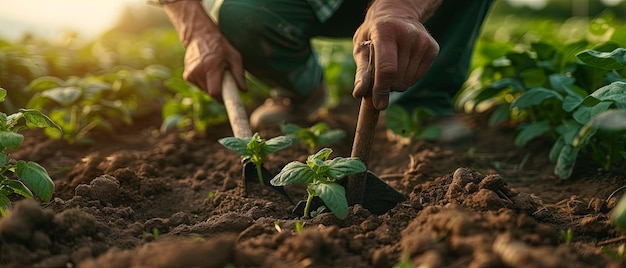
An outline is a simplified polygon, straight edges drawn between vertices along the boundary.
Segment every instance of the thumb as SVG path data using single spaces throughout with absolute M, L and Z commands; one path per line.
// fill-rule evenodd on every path
M 361 98 L 371 93 L 372 82 L 373 78 L 373 73 L 371 69 L 372 67 L 370 63 L 370 59 L 374 56 L 370 54 L 374 51 L 371 48 L 372 44 L 368 41 L 364 41 L 357 45 L 354 49 L 353 54 L 356 65 L 355 81 L 354 85 L 354 89 L 352 95 L 356 98 Z

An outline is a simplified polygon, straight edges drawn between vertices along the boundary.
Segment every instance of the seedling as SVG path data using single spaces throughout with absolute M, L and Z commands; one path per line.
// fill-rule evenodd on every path
M 475 104 L 499 103 L 498 107 L 494 109 L 489 122 L 494 125 L 507 121 L 513 125 L 517 124 L 518 131 L 515 140 L 517 146 L 522 147 L 532 140 L 541 137 L 548 137 L 555 141 L 548 158 L 555 163 L 554 173 L 561 178 L 570 178 L 579 154 L 589 153 L 593 159 L 607 170 L 623 161 L 626 150 L 623 145 L 626 138 L 622 133 L 595 131 L 598 129 L 585 127 L 595 117 L 608 110 L 626 109 L 626 99 L 623 95 L 626 91 L 626 49 L 617 47 L 615 43 L 604 43 L 589 49 L 585 49 L 590 44 L 578 42 L 560 48 L 545 43 L 540 42 L 531 44 L 530 49 L 522 53 L 509 51 L 504 57 L 485 66 L 480 79 L 485 86 L 472 98 Z M 587 131 L 577 139 L 580 130 Z
M 274 223 L 274 227 L 279 233 L 282 232 L 282 228 L 280 226 L 280 222 L 279 220 L 275 220 Z
M 340 219 L 345 219 L 348 214 L 348 205 L 344 187 L 336 182 L 348 175 L 367 171 L 364 163 L 357 158 L 348 158 L 338 157 L 331 160 L 327 160 L 332 151 L 330 148 L 324 148 L 314 154 L 308 156 L 306 163 L 296 161 L 288 163 L 270 182 L 273 186 L 282 186 L 294 184 L 307 184 L 307 190 L 308 196 L 304 210 L 304 217 L 309 217 L 310 204 L 315 196 L 318 196 L 333 213 Z
M 228 149 L 234 152 L 243 158 L 244 161 L 250 160 L 255 166 L 259 181 L 261 185 L 264 185 L 263 179 L 262 166 L 267 157 L 271 154 L 288 147 L 292 144 L 292 138 L 285 136 L 279 136 L 267 140 L 260 138 L 259 134 L 257 132 L 251 137 L 242 138 L 232 137 L 221 138 L 218 142 Z
M 209 126 L 221 123 L 226 122 L 228 118 L 224 106 L 214 100 L 205 92 L 178 77 L 174 77 L 165 81 L 166 86 L 174 92 L 174 96 L 167 101 L 164 105 L 162 111 L 163 122 L 161 126 L 161 132 L 166 132 L 176 128 L 181 129 L 191 126 L 200 133 L 204 133 Z
M 573 232 L 571 228 L 570 228 L 566 230 L 562 229 L 560 230 L 560 234 L 561 236 L 564 240 L 566 244 L 570 244 L 572 242 L 573 236 Z
M 26 127 L 53 127 L 60 130 L 60 127 L 53 122 L 46 116 L 37 110 L 25 109 L 20 109 L 19 112 L 9 115 L 0 112 L 0 214 L 5 215 L 7 210 L 11 208 L 11 202 L 8 197 L 11 194 L 17 194 L 29 198 L 37 196 L 45 202 L 50 201 L 54 188 L 54 183 L 45 169 L 37 163 L 11 159 L 7 149 L 15 150 L 19 148 L 25 137 L 17 132 Z M 0 102 L 3 102 L 7 93 L 5 89 L 0 88 Z M 21 118 L 26 120 L 26 125 L 17 125 Z M 13 173 L 18 179 L 12 179 L 7 173 L 9 171 Z
M 613 261 L 618 262 L 620 263 L 624 261 L 625 248 L 626 246 L 625 244 L 622 244 L 614 250 L 608 247 L 603 247 L 602 249 L 604 254 L 611 258 Z
M 435 140 L 441 135 L 441 126 L 438 125 L 424 126 L 425 122 L 433 117 L 433 113 L 428 110 L 420 108 L 414 110 L 411 114 L 406 110 L 400 106 L 396 105 L 392 105 L 385 111 L 384 115 L 387 126 L 392 132 L 403 137 L 415 140 Z
M 155 226 L 152 230 L 152 233 L 155 241 L 158 240 L 159 240 L 160 236 L 159 229 L 156 227 Z
M 294 226 L 295 224 L 295 229 L 296 233 L 301 234 L 303 230 L 303 226 L 302 222 L 298 221 L 295 221 Z
M 308 128 L 301 127 L 295 124 L 285 123 L 280 126 L 283 133 L 293 138 L 294 141 L 304 145 L 308 150 L 310 154 L 313 154 L 318 146 L 332 143 L 345 137 L 346 135 L 345 131 L 338 129 L 331 129 L 325 122 L 320 122 Z

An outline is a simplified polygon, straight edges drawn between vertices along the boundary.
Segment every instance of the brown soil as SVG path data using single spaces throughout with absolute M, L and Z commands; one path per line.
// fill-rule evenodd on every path
M 513 130 L 506 127 L 486 127 L 484 115 L 462 116 L 474 129 L 476 136 L 472 143 L 455 147 L 420 141 L 408 145 L 388 139 L 381 121 L 368 168 L 409 198 L 385 214 L 375 215 L 359 205 L 351 207 L 349 217 L 340 221 L 330 212 L 308 219 L 292 214 L 293 204 L 273 189 L 249 182 L 244 189 L 240 158 L 216 142 L 220 138 L 232 135 L 228 125 L 215 126 L 206 134 L 159 134 L 159 117 L 139 119 L 131 129 L 121 130 L 113 135 L 98 135 L 95 145 L 81 146 L 46 139 L 39 130 L 26 131 L 24 148 L 12 154 L 13 158 L 35 161 L 46 167 L 57 185 L 54 201 L 42 207 L 33 200 L 18 201 L 10 214 L 0 220 L 0 267 L 390 267 L 403 263 L 406 267 L 622 267 L 626 263 L 611 257 L 626 240 L 609 222 L 608 216 L 622 192 L 613 192 L 625 184 L 623 171 L 601 172 L 592 162 L 581 160 L 570 180 L 559 180 L 552 173 L 553 165 L 547 159 L 550 144 L 540 140 L 522 149 L 513 146 Z M 357 112 L 351 109 L 333 109 L 325 121 L 333 127 L 345 129 L 349 138 L 330 146 L 335 150 L 331 157 L 349 156 Z M 269 158 L 266 167 L 275 174 L 289 161 L 306 159 L 307 151 L 300 147 L 291 147 Z M 296 201 L 306 198 L 302 189 L 295 187 L 288 190 Z M 265 138 L 281 135 L 275 128 L 259 132 Z M 301 234 L 295 231 L 296 220 L 305 225 Z M 573 235 L 569 243 L 561 233 L 570 229 Z

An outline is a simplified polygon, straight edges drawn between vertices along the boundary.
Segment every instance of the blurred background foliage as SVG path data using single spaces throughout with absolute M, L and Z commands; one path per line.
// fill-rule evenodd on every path
M 56 40 L 46 40 L 27 34 L 17 42 L 3 41 L 0 35 L 0 86 L 8 90 L 8 100 L 0 107 L 1 111 L 10 112 L 24 106 L 32 95 L 27 89 L 30 82 L 41 76 L 53 76 L 64 80 L 74 76 L 100 75 L 111 71 L 120 66 L 141 70 L 150 65 L 161 65 L 170 69 L 171 73 L 181 75 L 184 51 L 170 23 L 161 8 L 138 2 L 123 9 L 113 27 L 93 40 L 84 40 L 75 32 L 68 32 Z M 501 56 L 505 51 L 540 40 L 558 45 L 588 37 L 591 42 L 599 42 L 603 38 L 614 38 L 623 44 L 626 39 L 626 28 L 623 23 L 626 16 L 626 1 L 612 0 L 528 0 L 506 1 L 497 0 L 483 29 L 483 33 L 477 45 L 473 64 L 474 68 Z M 331 39 L 315 38 L 313 45 L 321 63 L 325 68 L 331 96 L 330 106 L 339 105 L 342 97 L 349 97 L 352 89 L 355 68 L 351 53 L 352 47 L 350 39 Z M 264 95 L 268 89 L 256 79 L 249 77 L 250 85 Z M 165 88 L 154 89 L 161 91 L 164 97 L 173 96 L 176 92 Z M 600 31 L 607 34 L 589 35 L 589 29 Z M 596 20 L 591 26 L 592 19 L 601 16 L 603 21 Z

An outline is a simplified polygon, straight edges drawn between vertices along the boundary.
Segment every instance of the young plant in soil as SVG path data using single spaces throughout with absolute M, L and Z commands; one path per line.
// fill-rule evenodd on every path
M 225 122 L 228 120 L 227 114 L 224 106 L 211 98 L 205 91 L 201 90 L 178 77 L 174 77 L 165 81 L 166 86 L 175 93 L 163 106 L 162 113 L 163 122 L 161 126 L 161 132 L 166 132 L 176 128 L 181 129 L 191 126 L 200 133 L 204 133 L 209 126 Z
M 433 118 L 434 114 L 430 111 L 425 109 L 415 109 L 411 114 L 399 105 L 392 105 L 385 111 L 384 115 L 387 126 L 392 132 L 405 138 L 408 138 L 412 140 L 435 140 L 441 135 L 441 126 L 437 125 L 425 126 L 424 123 Z
M 320 122 L 308 128 L 304 128 L 294 124 L 287 123 L 280 126 L 283 133 L 293 138 L 294 141 L 304 145 L 310 154 L 314 153 L 316 148 L 322 145 L 329 144 L 345 137 L 346 135 L 345 131 L 338 129 L 331 129 L 325 122 Z
M 292 139 L 287 136 L 279 136 L 267 140 L 260 138 L 259 134 L 257 132 L 251 137 L 242 138 L 232 137 L 221 138 L 218 142 L 228 149 L 234 152 L 243 158 L 244 161 L 251 161 L 255 166 L 259 181 L 261 185 L 264 185 L 262 173 L 262 165 L 265 161 L 267 157 L 271 154 L 288 147 L 292 144 Z
M 590 44 L 578 42 L 561 48 L 540 42 L 531 44 L 530 49 L 522 53 L 511 52 L 487 65 L 480 78 L 480 82 L 486 85 L 473 96 L 473 102 L 477 105 L 481 103 L 498 103 L 490 118 L 490 124 L 496 125 L 506 121 L 517 125 L 518 131 L 514 142 L 517 146 L 522 147 L 532 140 L 541 137 L 547 137 L 555 140 L 548 158 L 555 163 L 555 174 L 563 179 L 570 177 L 579 154 L 587 153 L 607 170 L 624 162 L 619 152 L 623 150 L 624 136 L 593 130 L 575 145 L 575 139 L 580 131 L 595 117 L 606 111 L 616 109 L 626 109 L 626 50 L 611 42 L 604 43 L 589 49 L 585 49 Z
M 11 159 L 7 149 L 14 150 L 19 149 L 25 137 L 17 132 L 27 127 L 53 127 L 59 129 L 61 128 L 53 122 L 46 116 L 37 110 L 25 109 L 20 109 L 19 112 L 9 115 L 0 112 L 0 214 L 5 215 L 7 210 L 11 208 L 11 202 L 8 196 L 12 194 L 17 194 L 29 198 L 37 196 L 45 202 L 50 201 L 55 185 L 45 169 L 37 163 Z M 6 90 L 0 88 L 0 102 L 4 101 L 6 94 Z M 18 125 L 19 120 L 23 118 L 27 121 L 25 125 Z M 12 172 L 15 176 L 7 175 L 7 172 Z
M 310 205 L 314 197 L 318 196 L 339 219 L 345 219 L 348 214 L 348 205 L 344 187 L 336 182 L 349 175 L 367 171 L 364 163 L 357 158 L 348 158 L 338 157 L 328 161 L 328 156 L 332 153 L 332 149 L 328 148 L 323 148 L 315 154 L 308 156 L 306 163 L 296 161 L 288 163 L 270 182 L 273 186 L 283 186 L 293 184 L 307 184 L 307 190 L 308 196 L 304 211 L 304 217 L 309 217 Z

